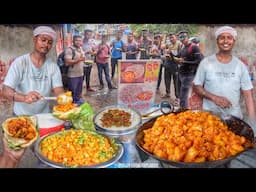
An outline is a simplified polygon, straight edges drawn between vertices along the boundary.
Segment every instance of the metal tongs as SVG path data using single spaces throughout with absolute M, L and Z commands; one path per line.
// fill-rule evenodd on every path
M 161 112 L 165 115 L 166 115 L 174 111 L 174 106 L 168 101 L 163 101 L 159 104 L 159 108 L 156 109 L 152 111 L 141 115 L 143 118 L 148 117 L 155 112 L 161 110 Z

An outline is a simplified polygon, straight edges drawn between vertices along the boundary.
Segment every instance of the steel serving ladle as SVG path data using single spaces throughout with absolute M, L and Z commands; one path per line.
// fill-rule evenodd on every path
M 154 113 L 155 112 L 161 110 L 161 112 L 165 115 L 166 115 L 174 111 L 174 106 L 168 101 L 163 101 L 159 104 L 159 108 L 156 109 L 152 111 L 141 115 L 143 117 L 147 117 Z
M 72 96 L 67 94 L 68 93 L 63 93 L 61 94 L 56 97 L 44 97 L 41 99 L 46 100 L 57 100 L 57 103 L 61 105 L 65 105 L 73 102 L 73 100 Z

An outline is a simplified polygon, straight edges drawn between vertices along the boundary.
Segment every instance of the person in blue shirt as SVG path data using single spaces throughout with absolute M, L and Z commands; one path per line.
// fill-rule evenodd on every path
M 119 62 L 117 61 L 122 59 L 122 50 L 123 52 L 125 48 L 124 46 L 124 42 L 122 40 L 123 33 L 122 31 L 118 31 L 117 35 L 115 40 L 112 41 L 110 45 L 111 49 L 111 79 L 113 80 L 115 75 L 116 67 L 118 63 Z

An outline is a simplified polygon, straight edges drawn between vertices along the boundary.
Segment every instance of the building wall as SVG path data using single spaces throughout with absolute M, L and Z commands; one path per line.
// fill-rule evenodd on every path
M 32 43 L 33 35 L 33 28 L 25 27 L 13 27 L 2 25 L 0 25 L 0 58 L 1 60 L 6 62 L 11 59 L 23 54 L 30 52 L 33 50 L 33 41 Z M 54 48 L 50 51 L 49 56 L 53 58 L 56 58 L 56 51 Z
M 238 34 L 236 42 L 232 53 L 238 57 L 242 57 L 247 59 L 249 65 L 253 65 L 256 60 L 256 53 L 255 55 L 256 47 L 256 25 L 234 25 L 232 26 L 236 29 Z M 201 41 L 203 45 L 203 52 L 206 56 L 217 52 L 218 50 L 214 33 L 219 26 L 207 25 L 202 25 L 198 27 L 200 32 L 199 36 Z

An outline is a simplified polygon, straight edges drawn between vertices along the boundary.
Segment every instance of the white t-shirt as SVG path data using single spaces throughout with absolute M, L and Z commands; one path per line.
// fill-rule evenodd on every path
M 219 96 L 223 96 L 229 99 L 232 103 L 232 107 L 223 109 L 226 113 L 230 114 L 242 119 L 243 117 L 240 106 L 240 90 L 249 90 L 253 88 L 253 86 L 249 78 L 248 71 L 246 67 L 237 57 L 233 56 L 231 61 L 227 64 L 223 64 L 218 61 L 215 54 L 202 60 L 197 70 L 197 72 L 193 82 L 196 85 L 202 85 L 206 91 L 208 91 Z M 203 98 L 203 110 L 210 110 L 216 112 L 221 112 L 220 108 L 216 105 L 210 100 Z
M 52 89 L 54 88 L 63 86 L 61 76 L 60 70 L 55 62 L 54 62 L 48 57 L 42 67 L 37 68 L 33 65 L 31 60 L 29 54 L 25 54 L 15 59 L 11 65 L 5 78 L 4 84 L 16 90 L 16 92 L 26 94 L 32 91 L 37 91 L 43 96 L 50 96 Z M 14 113 L 17 115 L 32 115 L 40 113 L 49 113 L 49 105 L 48 101 L 43 100 L 29 104 L 22 102 L 14 102 Z

